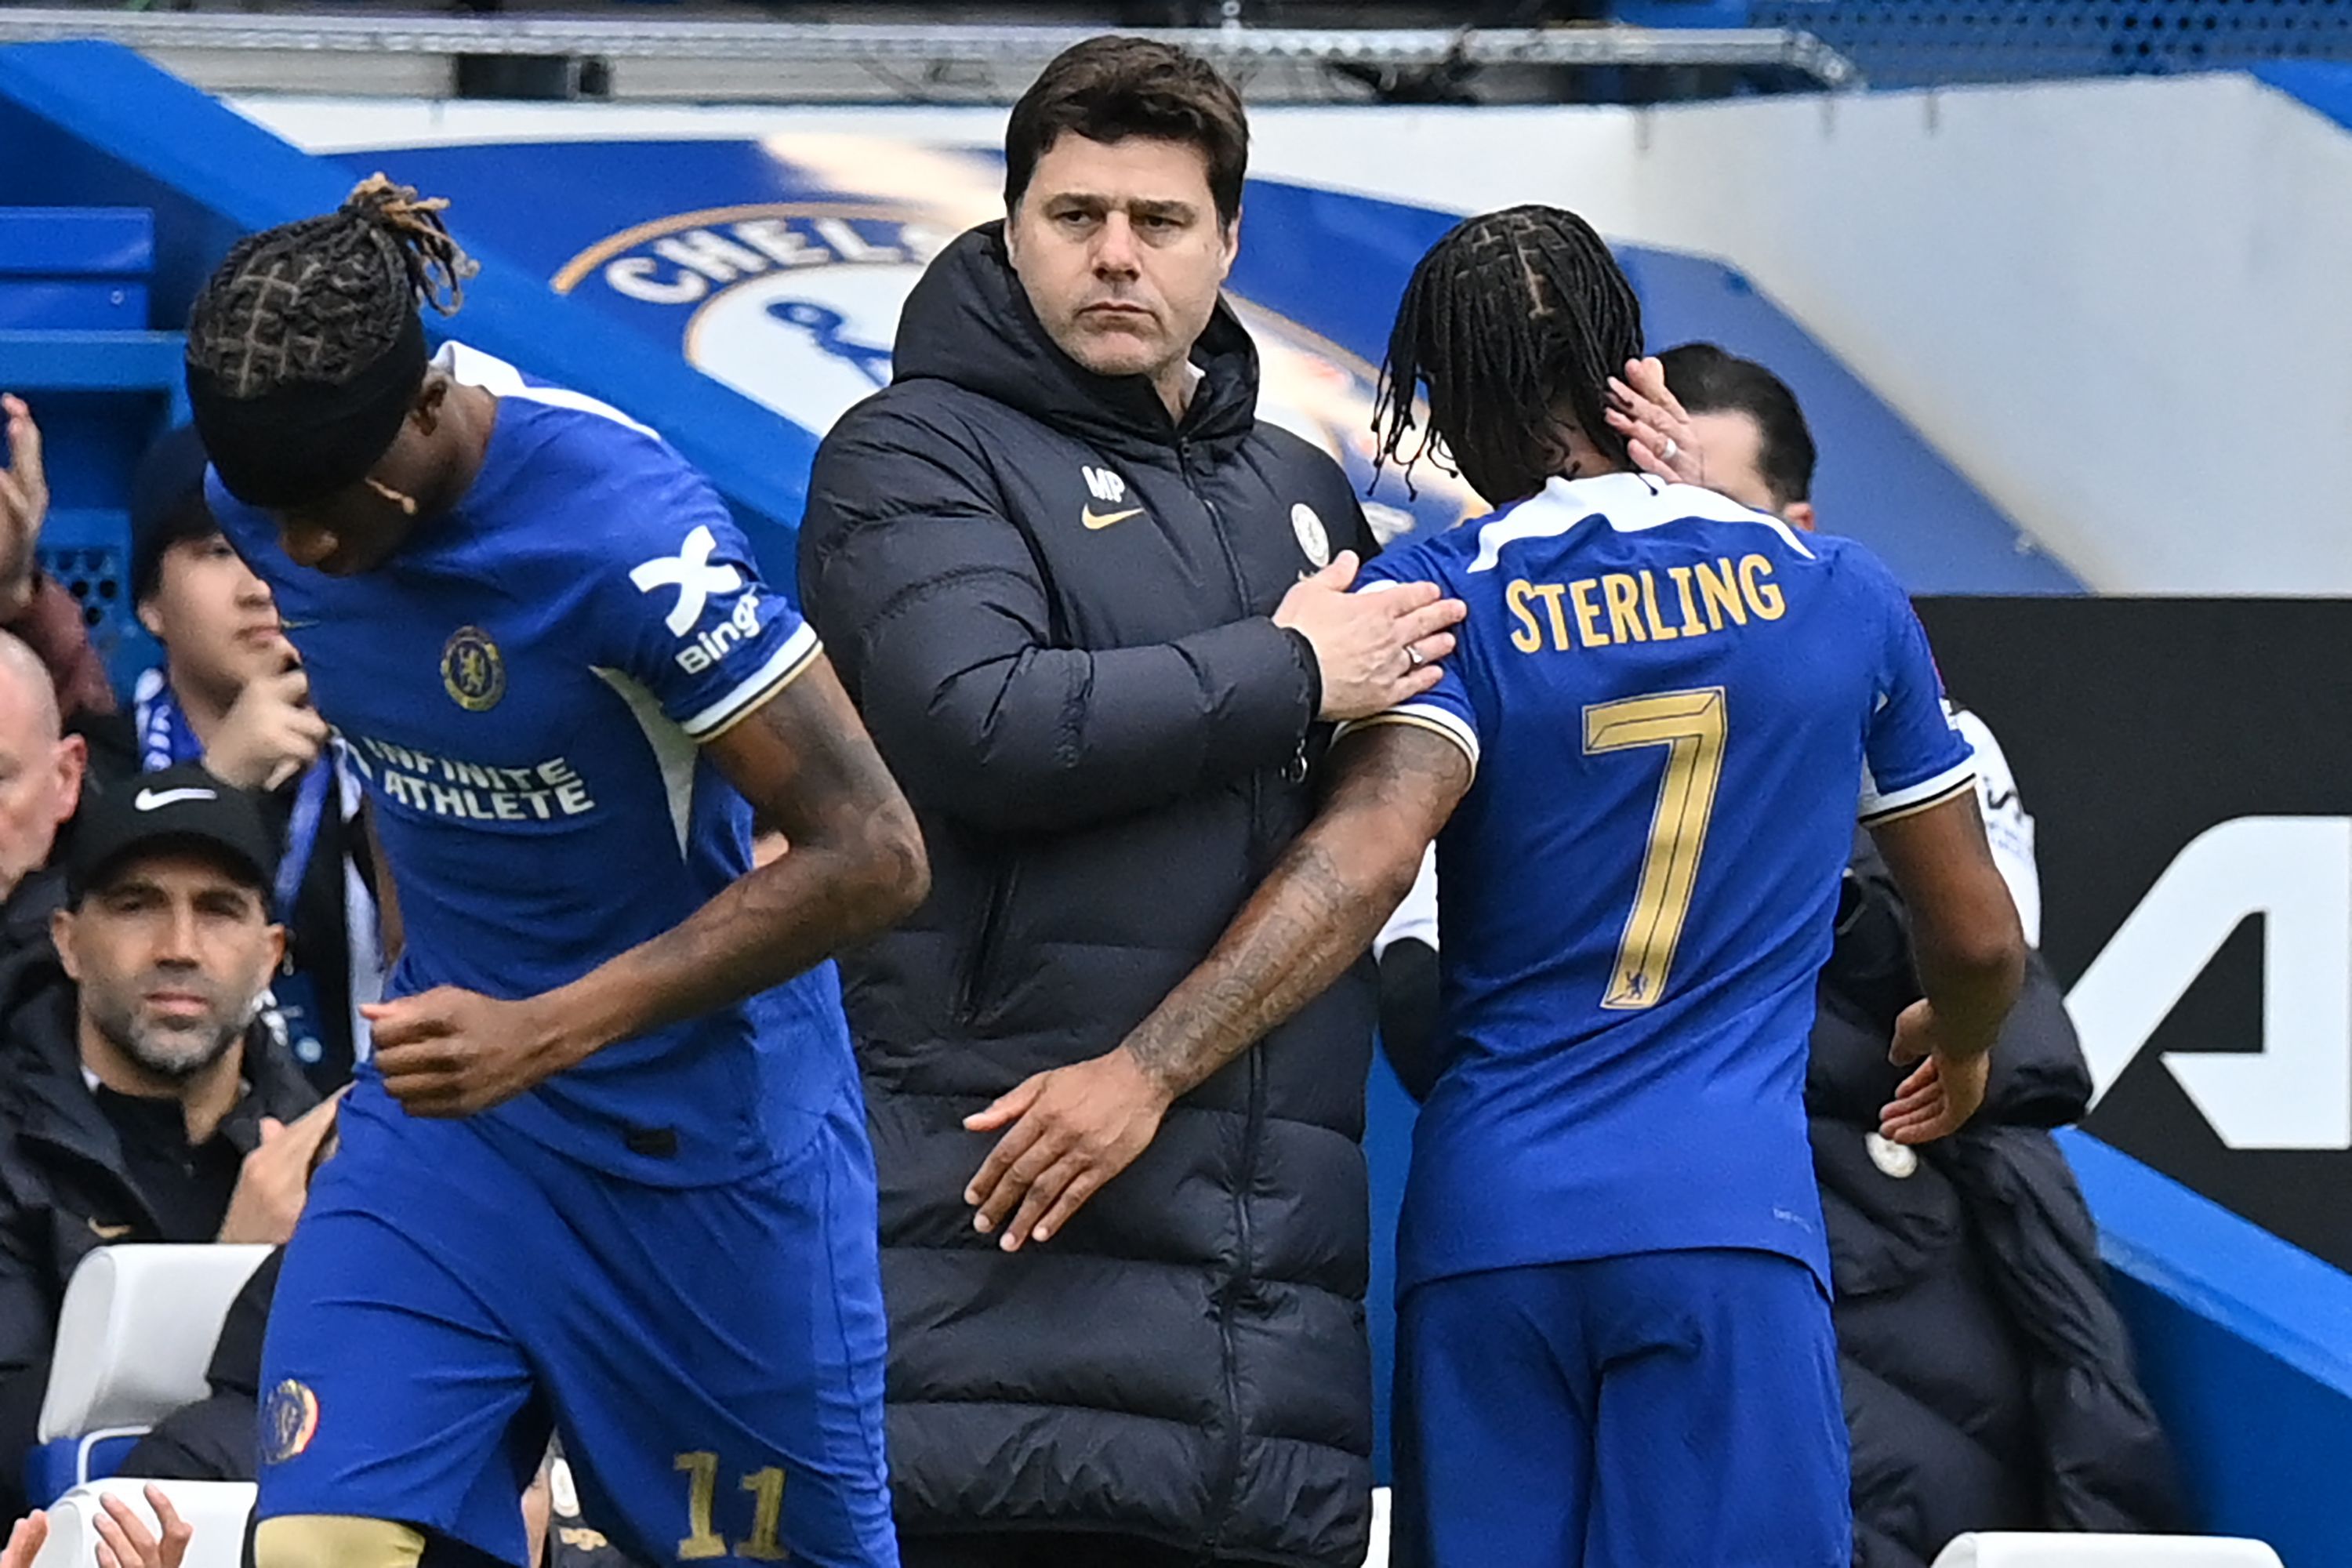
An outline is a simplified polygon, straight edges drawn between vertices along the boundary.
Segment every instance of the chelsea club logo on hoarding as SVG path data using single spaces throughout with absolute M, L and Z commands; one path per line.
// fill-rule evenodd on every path
M 696 367 L 812 431 L 823 433 L 850 406 L 888 383 L 899 309 L 925 268 L 955 237 L 956 229 L 925 208 L 887 203 L 827 200 L 760 203 L 691 211 L 640 224 L 587 247 L 563 265 L 551 280 L 555 290 L 635 314 L 650 308 L 680 316 L 684 353 Z M 1261 363 L 1260 416 L 1312 441 L 1339 462 L 1360 489 L 1370 484 L 1375 371 L 1360 358 L 1288 320 L 1228 294 L 1258 343 Z M 1423 467 L 1413 509 L 1366 502 L 1375 530 L 1386 539 L 1420 522 L 1442 527 L 1486 510 L 1465 485 Z
M 893 340 L 901 303 L 927 264 L 954 236 L 913 209 L 875 204 L 793 201 L 709 209 L 658 219 L 606 238 L 569 261 L 552 280 L 559 294 L 596 288 L 637 304 L 673 308 L 683 316 L 684 352 L 695 366 L 811 430 L 822 433 L 848 407 L 889 382 Z

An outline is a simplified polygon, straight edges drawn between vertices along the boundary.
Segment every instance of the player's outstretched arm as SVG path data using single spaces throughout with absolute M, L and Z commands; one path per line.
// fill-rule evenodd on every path
M 1007 1130 L 965 1193 L 981 1232 L 1000 1234 L 1005 1250 L 1049 1239 L 1090 1196 L 1148 1148 L 1169 1105 L 1325 991 L 1366 947 L 1414 881 L 1424 851 L 1470 786 L 1473 767 L 1454 742 L 1423 727 L 1376 724 L 1343 737 L 1330 754 L 1334 781 L 1325 805 L 1201 965 L 1114 1050 L 1100 1058 L 1034 1076 L 965 1123 L 976 1131 Z
M 796 679 L 707 745 L 720 771 L 791 843 L 790 852 L 739 879 L 680 925 L 608 961 L 573 983 L 536 997 L 507 1003 L 446 987 L 367 1009 L 386 1087 L 415 1114 L 459 1117 L 503 1102 L 610 1044 L 726 1005 L 779 984 L 840 950 L 873 936 L 914 909 L 929 892 L 929 869 L 919 826 L 825 659 L 820 655 Z
M 1982 1103 L 1991 1047 L 2018 994 L 2024 974 L 2026 946 L 2013 900 L 1990 853 L 1973 787 L 1924 810 L 1872 826 L 1873 837 L 1910 910 L 1915 959 L 1925 997 L 1899 1016 L 1891 1056 L 1899 1064 L 1920 1063 L 1882 1113 L 1882 1134 L 1897 1142 L 1922 1143 L 1958 1130 Z

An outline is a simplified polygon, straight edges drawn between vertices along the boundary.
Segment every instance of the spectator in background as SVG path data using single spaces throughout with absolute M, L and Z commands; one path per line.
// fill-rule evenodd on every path
M 116 701 L 104 668 L 89 644 L 79 602 L 40 571 L 36 549 L 49 504 L 40 433 L 25 401 L 13 395 L 0 395 L 0 425 L 5 425 L 7 467 L 0 472 L 0 629 L 13 634 L 32 648 L 50 674 L 62 718 L 69 724 L 115 712 Z
M 2037 952 L 1993 1052 L 1985 1104 L 1957 1135 L 1913 1149 L 1879 1137 L 1879 1114 L 1904 1072 L 1887 1060 L 1896 1015 L 1919 997 L 1906 909 L 1874 847 L 1861 835 L 1844 881 L 1833 950 L 1819 981 L 1806 1091 L 1811 1135 L 1832 1256 L 1841 1373 L 1852 1446 L 1857 1568 L 1925 1568 L 1954 1536 L 1970 1530 L 2159 1531 L 2178 1524 L 2168 1451 L 2133 1372 L 2126 1332 L 2106 1297 L 2088 1208 L 2050 1131 L 2085 1113 L 2091 1079 L 2056 983 Z M 1706 485 L 1810 532 L 1816 447 L 1794 394 L 1765 367 L 1698 342 L 1660 355 L 1690 454 L 1702 455 Z M 1435 1020 L 1435 879 L 1425 863 L 1422 879 L 1381 935 L 1382 1045 L 1411 1094 L 1423 1097 L 1444 1064 Z M 1979 717 L 1959 710 L 1954 721 L 1977 748 L 1979 797 L 1994 856 L 2031 945 L 2038 945 L 2041 901 L 2031 820 L 2000 747 Z
M 131 583 L 138 618 L 163 647 L 164 663 L 140 677 L 133 717 L 144 771 L 196 762 L 230 784 L 268 793 L 280 825 L 281 866 L 276 897 L 291 935 L 289 963 L 273 983 L 269 1016 L 316 1087 L 326 1092 L 348 1080 L 365 1031 L 354 1009 L 381 996 L 382 966 L 371 855 L 362 817 L 362 784 L 331 742 L 328 724 L 309 703 L 307 679 L 284 633 L 269 590 L 233 551 L 206 510 L 203 490 L 205 458 L 193 427 L 167 434 L 142 459 L 131 488 Z
M 1154 1142 L 1129 1173 L 1041 1251 L 1036 1214 L 973 1210 L 975 1177 L 1008 1120 L 1149 1091 L 1106 1053 L 1193 966 L 1313 809 L 1307 769 L 1331 720 L 1364 715 L 1428 688 L 1460 612 L 1427 587 L 1346 595 L 1370 533 L 1340 468 L 1302 440 L 1255 419 L 1256 350 L 1218 290 L 1236 252 L 1247 132 L 1239 96 L 1202 60 L 1155 41 L 1097 37 L 1057 57 L 1013 110 L 1007 133 L 1007 219 L 962 235 L 932 265 L 905 305 L 890 386 L 841 418 L 818 453 L 799 551 L 806 611 L 923 823 L 935 891 L 901 927 L 841 960 L 845 1006 L 864 1071 L 880 1184 L 884 1296 L 891 1321 L 888 1442 L 902 1554 L 909 1567 L 1268 1561 L 1336 1567 L 1362 1561 L 1370 1508 L 1370 1367 L 1360 1306 L 1370 1258 L 1360 1123 L 1374 1002 L 1368 972 L 1356 973 L 1182 1101 L 1126 1128 Z
M 183 766 L 91 799 L 78 823 L 68 862 L 67 907 L 53 918 L 54 951 L 24 951 L 0 971 L 0 1503 L 17 1502 L 24 1458 L 34 1444 L 58 1311 L 72 1270 L 93 1248 L 115 1241 L 284 1243 L 300 1209 L 312 1157 L 332 1115 L 268 1033 L 253 1026 L 259 998 L 283 952 L 284 933 L 268 913 L 275 851 L 257 805 L 199 769 Z
M 20 948 L 47 944 L 50 915 L 62 900 L 62 878 L 47 868 L 59 828 L 73 816 L 80 796 L 86 752 L 81 737 L 62 735 L 59 712 L 50 676 L 33 650 L 11 634 L 0 630 L 0 969 Z

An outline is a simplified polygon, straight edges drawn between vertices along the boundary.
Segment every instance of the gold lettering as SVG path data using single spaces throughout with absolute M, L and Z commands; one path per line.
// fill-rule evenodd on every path
M 1519 624 L 1512 632 L 1510 639 L 1514 647 L 1523 653 L 1532 654 L 1542 647 L 1541 632 L 1528 604 L 1533 594 L 1532 584 L 1523 579 L 1515 579 L 1508 584 L 1506 593 L 1507 608 Z
M 1728 558 L 1720 558 L 1716 565 L 1721 568 L 1719 577 L 1715 567 L 1702 562 L 1696 568 L 1697 582 L 1711 628 L 1720 630 L 1724 623 L 1723 615 L 1727 612 L 1732 620 L 1742 626 L 1747 625 L 1748 612 L 1738 589 L 1734 570 Z
M 1657 641 L 1675 640 L 1678 635 L 1676 631 L 1663 625 L 1659 614 L 1654 577 L 1651 571 L 1644 570 L 1639 574 L 1641 584 L 1644 615 L 1651 638 Z
M 1581 579 L 1568 585 L 1568 591 L 1575 608 L 1578 629 L 1582 646 L 1588 648 L 1608 645 L 1612 639 L 1600 629 L 1598 623 L 1601 609 L 1589 596 L 1599 584 L 1597 579 Z
M 1639 619 L 1639 590 L 1634 579 L 1627 574 L 1612 573 L 1604 574 L 1601 580 L 1602 594 L 1608 607 L 1612 637 L 1619 642 L 1648 640 Z
M 1575 647 L 1560 603 L 1563 587 L 1557 584 L 1533 584 L 1535 593 L 1544 598 L 1553 633 L 1555 647 L 1560 651 L 1570 651 Z
M 1772 574 L 1771 562 L 1760 554 L 1748 554 L 1739 563 L 1740 583 L 1745 595 L 1759 617 L 1769 620 L 1780 618 L 1785 614 L 1785 600 L 1781 589 L 1775 584 L 1761 580 Z
M 1703 636 L 1708 628 L 1700 619 L 1691 585 L 1692 573 L 1689 567 L 1677 566 L 1667 569 L 1677 585 L 1683 617 L 1680 635 L 1685 637 Z

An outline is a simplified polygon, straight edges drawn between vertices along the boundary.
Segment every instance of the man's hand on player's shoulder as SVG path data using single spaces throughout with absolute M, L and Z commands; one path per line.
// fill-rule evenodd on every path
M 1271 616 L 1276 625 L 1305 636 L 1316 658 L 1323 694 L 1318 718 L 1339 721 L 1367 717 L 1426 692 L 1440 679 L 1436 665 L 1454 649 L 1454 627 L 1467 612 L 1461 601 L 1442 598 L 1439 587 L 1426 583 L 1399 584 L 1381 593 L 1351 594 L 1359 564 L 1353 552 L 1343 552 L 1328 566 L 1293 585 Z
M 521 1095 L 589 1053 L 558 1025 L 542 997 L 506 1002 L 457 987 L 443 986 L 396 1000 L 362 1006 L 362 1013 L 371 1025 L 374 1061 L 391 1095 L 412 1115 L 457 1119 L 487 1110 Z
M 963 1123 L 976 1132 L 1006 1130 L 963 1194 L 976 1209 L 975 1229 L 998 1236 L 1005 1251 L 1050 1239 L 1098 1189 L 1124 1170 L 1150 1145 L 1171 1100 L 1169 1093 L 1124 1047 L 1087 1061 L 1037 1074 Z

